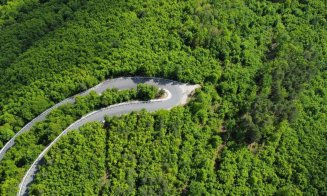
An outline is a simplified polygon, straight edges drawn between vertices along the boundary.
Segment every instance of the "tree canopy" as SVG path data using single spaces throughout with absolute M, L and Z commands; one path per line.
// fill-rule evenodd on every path
M 97 0 L 86 1 L 60 0 L 0 0 L 0 147 L 33 118 L 49 107 L 62 100 L 97 84 L 105 79 L 123 76 L 153 76 L 202 85 L 191 102 L 183 108 L 179 107 L 167 112 L 163 111 L 150 114 L 144 111 L 119 118 L 107 119 L 106 128 L 96 124 L 88 125 L 79 132 L 72 132 L 50 152 L 30 190 L 35 195 L 62 188 L 62 194 L 82 192 L 86 194 L 113 194 L 126 193 L 142 195 L 164 193 L 186 195 L 216 194 L 227 195 L 283 195 L 292 193 L 298 195 L 326 195 L 327 180 L 325 176 L 327 159 L 326 152 L 326 85 L 327 34 L 326 29 L 326 3 L 322 0 L 232 0 L 188 0 L 182 1 L 148 0 L 144 1 L 130 0 L 115 1 Z M 139 90 L 105 92 L 100 96 L 93 93 L 86 97 L 78 97 L 76 104 L 63 106 L 52 112 L 44 122 L 40 122 L 29 132 L 20 136 L 0 164 L 0 195 L 15 195 L 20 181 L 29 166 L 46 145 L 71 123 L 90 111 L 108 105 L 142 97 L 147 98 L 154 97 L 150 87 L 139 87 Z M 67 155 L 74 152 L 73 142 L 76 142 L 76 152 L 88 152 L 86 160 L 81 160 L 78 153 L 73 155 L 78 160 L 75 164 Z M 65 181 L 78 178 L 86 189 L 77 190 Z M 106 148 L 104 155 L 91 147 L 99 141 L 99 149 Z M 86 173 L 87 167 L 100 169 Z M 88 138 L 86 132 L 93 133 L 95 138 Z M 54 157 L 55 152 L 62 155 L 62 159 Z M 149 97 L 143 96 L 143 92 L 150 92 Z M 66 169 L 68 173 L 63 174 L 61 167 Z M 61 160 L 68 165 L 60 165 Z M 48 176 L 53 171 L 54 177 Z

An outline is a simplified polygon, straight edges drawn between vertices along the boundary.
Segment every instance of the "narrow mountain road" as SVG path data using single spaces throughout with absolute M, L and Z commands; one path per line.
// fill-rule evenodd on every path
M 165 90 L 167 95 L 165 98 L 148 101 L 137 101 L 127 102 L 110 106 L 90 113 L 73 123 L 66 129 L 52 142 L 48 145 L 29 168 L 20 184 L 18 195 L 27 195 L 27 189 L 29 185 L 33 180 L 35 175 L 38 170 L 38 165 L 48 150 L 64 135 L 71 130 L 77 129 L 85 124 L 89 122 L 97 121 L 102 122 L 105 116 L 117 116 L 135 111 L 139 111 L 145 109 L 148 111 L 155 111 L 161 109 L 169 109 L 175 106 L 186 104 L 188 96 L 200 85 L 192 85 L 184 84 L 174 81 L 157 78 L 133 77 L 125 77 L 111 80 L 107 80 L 92 88 L 80 94 L 81 95 L 86 95 L 92 90 L 100 94 L 108 88 L 117 88 L 121 90 L 125 89 L 136 88 L 138 83 L 144 83 L 154 85 Z M 19 132 L 15 136 L 9 146 L 4 152 L 10 148 L 13 144 L 14 139 L 19 135 L 28 130 L 37 122 L 44 120 L 47 114 L 48 114 L 54 109 L 65 103 L 74 103 L 75 101 L 74 97 L 65 100 L 57 104 L 43 113 L 28 124 Z M 4 156 L 0 154 L 0 160 Z M 6 145 L 10 142 L 10 140 Z

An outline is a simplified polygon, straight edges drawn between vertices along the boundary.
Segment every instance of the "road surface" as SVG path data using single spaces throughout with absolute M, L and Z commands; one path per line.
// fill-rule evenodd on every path
M 175 106 L 185 104 L 189 95 L 197 88 L 200 86 L 196 85 L 192 85 L 184 84 L 174 81 L 164 79 L 156 78 L 132 77 L 125 77 L 111 80 L 107 80 L 92 88 L 80 94 L 81 95 L 85 95 L 93 90 L 100 94 L 108 88 L 117 88 L 121 90 L 125 89 L 136 88 L 138 83 L 144 83 L 154 85 L 165 90 L 167 96 L 165 98 L 148 101 L 134 101 L 113 105 L 90 113 L 73 123 L 67 128 L 52 142 L 42 152 L 34 162 L 26 173 L 19 186 L 19 190 L 18 195 L 27 195 L 27 188 L 32 181 L 38 169 L 38 165 L 46 153 L 63 135 L 72 130 L 77 129 L 86 123 L 96 121 L 103 122 L 105 116 L 117 116 L 139 110 L 145 109 L 148 111 L 155 111 L 161 109 L 169 109 Z M 45 119 L 46 115 L 50 113 L 55 108 L 66 103 L 74 103 L 75 101 L 74 97 L 65 100 L 57 104 L 34 119 L 31 124 L 27 124 L 18 134 L 18 135 L 30 129 L 35 123 Z M 13 138 L 13 142 L 17 135 Z M 12 143 L 9 148 L 8 149 L 14 144 Z

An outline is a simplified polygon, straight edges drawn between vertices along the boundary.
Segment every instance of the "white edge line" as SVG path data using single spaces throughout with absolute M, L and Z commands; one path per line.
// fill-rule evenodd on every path
M 49 149 L 64 135 L 70 131 L 69 129 L 77 123 L 88 117 L 93 115 L 94 114 L 108 109 L 117 107 L 125 105 L 132 104 L 147 103 L 150 101 L 129 101 L 131 102 L 126 102 L 113 105 L 103 108 L 93 112 L 89 113 L 76 121 L 70 125 L 62 132 L 41 152 L 37 158 L 32 164 L 29 169 L 25 174 L 20 184 L 19 185 L 19 191 L 17 195 L 19 196 L 23 194 L 21 193 L 23 186 L 26 179 L 29 175 L 28 175 L 33 168 L 36 167 L 37 162 L 39 162 L 44 156 Z M 158 102 L 162 102 L 168 100 L 172 97 L 171 92 L 166 89 L 163 88 L 163 89 L 167 95 L 168 96 L 162 99 L 156 99 L 150 100 L 151 103 Z

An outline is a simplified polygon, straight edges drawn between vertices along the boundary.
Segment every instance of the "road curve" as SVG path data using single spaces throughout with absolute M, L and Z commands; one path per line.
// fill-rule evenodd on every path
M 195 89 L 199 87 L 198 85 L 193 85 L 183 84 L 175 81 L 157 78 L 135 77 L 125 77 L 105 81 L 94 87 L 78 95 L 85 95 L 93 90 L 100 94 L 108 88 L 117 88 L 121 90 L 125 89 L 136 88 L 138 83 L 144 83 L 154 85 L 165 90 L 167 95 L 165 98 L 148 101 L 134 101 L 117 104 L 92 112 L 86 115 L 72 124 L 67 128 L 53 141 L 48 145 L 33 163 L 26 173 L 19 186 L 19 191 L 17 195 L 27 195 L 27 188 L 32 181 L 38 169 L 37 167 L 40 162 L 49 149 L 64 135 L 71 130 L 77 129 L 85 124 L 89 122 L 97 121 L 102 122 L 105 116 L 117 116 L 139 110 L 145 109 L 149 111 L 155 111 L 161 109 L 169 109 L 175 106 L 185 104 L 187 100 L 188 95 L 192 93 Z M 36 118 L 34 122 L 28 124 L 19 132 L 15 136 L 15 137 L 28 130 L 32 127 L 34 123 L 40 121 L 55 108 L 66 103 L 74 103 L 75 101 L 74 97 L 66 99 L 47 110 Z M 24 129 L 25 127 L 29 128 Z M 12 144 L 8 149 L 13 145 Z
M 78 95 L 86 95 L 93 91 L 98 92 L 96 93 L 100 94 L 109 88 L 114 88 L 122 89 L 135 88 L 137 84 L 147 80 L 157 80 L 152 82 L 153 84 L 159 83 L 157 84 L 162 83 L 162 84 L 170 82 L 175 84 L 178 85 L 182 85 L 181 83 L 165 79 L 156 78 L 136 77 L 126 77 L 124 78 L 110 79 L 103 82 L 87 90 L 72 97 L 70 97 L 56 104 L 42 113 L 27 124 L 8 141 L 0 151 L 0 161 L 2 160 L 5 154 L 14 144 L 17 137 L 25 132 L 30 130 L 33 126 L 36 123 L 45 120 L 46 116 L 53 110 L 56 108 L 60 107 L 62 105 L 69 103 L 74 103 L 75 101 L 75 97 Z

